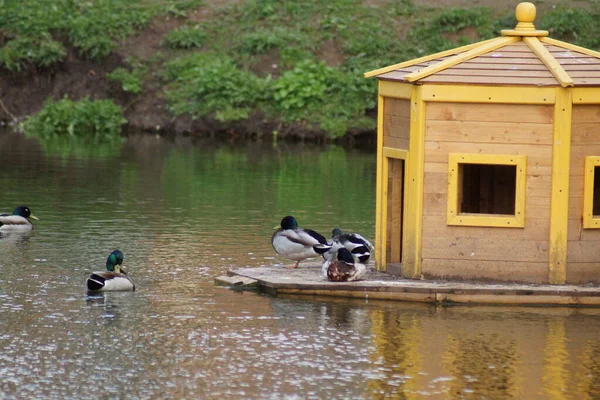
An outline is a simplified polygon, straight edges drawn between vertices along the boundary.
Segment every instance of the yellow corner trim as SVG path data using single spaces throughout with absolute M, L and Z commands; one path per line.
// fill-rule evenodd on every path
M 413 82 L 436 73 L 473 58 L 520 40 L 518 37 L 500 37 L 491 40 L 485 43 L 481 43 L 477 46 L 465 52 L 463 52 L 452 57 L 409 74 L 405 75 L 404 79 L 409 82 Z
M 483 45 L 492 41 L 497 40 L 494 38 L 452 49 L 410 60 L 399 63 L 374 70 L 364 73 L 364 77 L 367 78 L 386 73 L 399 69 L 425 62 L 437 59 L 443 57 L 456 54 L 467 51 L 476 47 Z
M 595 168 L 600 166 L 600 156 L 589 156 L 585 158 L 584 185 L 583 221 L 583 229 L 600 229 L 600 215 L 594 216 L 593 211 L 594 189 Z
M 461 226 L 501 227 L 514 228 L 523 228 L 525 225 L 525 203 L 526 181 L 526 169 L 527 157 L 523 155 L 497 155 L 465 154 L 449 153 L 448 176 L 447 224 Z M 459 190 L 460 186 L 459 177 L 459 164 L 516 165 L 515 200 L 515 215 L 461 213 L 459 205 Z
M 382 193 L 383 187 L 383 172 L 386 168 L 383 168 L 383 126 L 384 114 L 385 98 L 379 94 L 378 98 L 377 131 L 377 163 L 376 196 L 376 220 L 375 243 L 376 241 L 375 257 L 376 269 L 385 271 L 385 266 L 382 262 L 382 253 L 381 248 L 382 244 L 382 229 L 385 229 L 385 224 L 382 218 L 382 215 L 385 209 L 381 206 L 383 199 L 388 195 Z
M 410 99 L 412 92 L 412 84 L 403 83 L 380 80 L 378 85 L 379 89 L 379 95 L 389 98 L 406 99 Z
M 573 80 L 558 62 L 544 46 L 537 37 L 524 37 L 523 40 L 527 45 L 540 59 L 547 67 L 562 87 L 574 86 L 574 82 Z
M 423 85 L 423 100 L 427 102 L 455 102 L 478 103 L 531 104 L 543 104 L 547 105 L 555 103 L 555 88 L 490 86 L 450 85 Z

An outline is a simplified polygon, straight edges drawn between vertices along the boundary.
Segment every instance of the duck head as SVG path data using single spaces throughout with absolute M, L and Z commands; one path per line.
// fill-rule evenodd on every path
M 26 206 L 20 206 L 16 208 L 15 208 L 13 212 L 13 215 L 20 216 L 28 219 L 30 218 L 35 220 L 39 220 L 40 219 L 32 214 L 30 209 Z
M 298 224 L 296 220 L 293 216 L 287 216 L 282 219 L 281 224 L 281 228 L 285 230 L 286 229 L 294 229 L 298 228 Z
M 119 250 L 114 250 L 109 256 L 107 260 L 106 265 L 107 270 L 113 272 L 118 273 L 122 272 L 119 266 L 121 265 L 124 259 L 124 257 L 123 253 Z
M 339 236 L 343 234 L 343 231 L 339 228 L 334 228 L 332 231 L 332 237 Z

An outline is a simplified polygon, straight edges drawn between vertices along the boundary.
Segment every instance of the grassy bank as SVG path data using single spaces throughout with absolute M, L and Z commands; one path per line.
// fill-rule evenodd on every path
M 490 8 L 428 8 L 410 0 L 366 1 L 351 0 L 299 1 L 255 0 L 224 3 L 198 0 L 91 0 L 84 2 L 69 0 L 0 0 L 0 65 L 4 77 L 28 75 L 47 75 L 74 56 L 100 65 L 113 54 L 120 54 L 119 63 L 112 62 L 100 78 L 110 89 L 104 94 L 126 109 L 148 97 L 160 99 L 158 105 L 165 120 L 187 120 L 193 129 L 194 121 L 211 120 L 214 126 L 228 127 L 249 120 L 260 120 L 276 133 L 279 127 L 324 133 L 330 137 L 338 137 L 350 132 L 374 132 L 375 122 L 369 114 L 376 106 L 376 81 L 363 79 L 362 72 L 498 35 L 501 29 L 514 27 L 514 3 L 507 1 L 506 13 L 500 16 Z M 556 7 L 540 14 L 536 20 L 537 28 L 550 30 L 553 37 L 594 49 L 600 49 L 600 12 L 595 1 L 578 1 L 571 4 L 580 8 Z M 169 27 L 149 51 L 142 54 L 127 54 L 125 43 L 133 37 L 143 38 L 149 29 L 156 29 L 157 24 Z M 140 108 L 140 112 L 153 113 L 152 107 Z M 139 38 L 139 46 L 147 44 Z M 62 99 L 53 92 L 56 101 Z

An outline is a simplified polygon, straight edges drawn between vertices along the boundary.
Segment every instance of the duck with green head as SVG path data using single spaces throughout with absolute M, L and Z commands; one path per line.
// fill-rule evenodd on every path
M 124 270 L 120 267 L 124 259 L 124 256 L 122 252 L 118 250 L 114 250 L 109 256 L 106 263 L 106 267 L 107 271 L 95 272 L 91 274 L 86 283 L 88 290 L 93 291 L 135 291 L 135 285 Z
M 281 227 L 274 232 L 272 236 L 272 245 L 277 253 L 296 262 L 294 265 L 288 268 L 294 268 L 298 267 L 300 261 L 320 255 L 331 249 L 325 238 L 314 230 L 299 228 L 297 221 L 293 216 L 285 216 L 280 223 Z
M 11 230 L 15 230 L 26 231 L 35 229 L 30 219 L 36 220 L 40 219 L 32 214 L 30 208 L 23 205 L 15 208 L 12 214 L 4 213 L 6 214 L 0 214 L 0 230 L 5 231 Z

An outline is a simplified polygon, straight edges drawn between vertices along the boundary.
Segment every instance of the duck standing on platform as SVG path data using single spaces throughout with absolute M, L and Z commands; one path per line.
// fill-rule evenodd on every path
M 272 245 L 277 253 L 296 262 L 291 268 L 297 268 L 300 261 L 321 255 L 328 251 L 331 247 L 327 242 L 326 238 L 315 231 L 310 229 L 299 228 L 296 219 L 292 216 L 285 216 L 281 222 L 281 227 L 274 232 L 272 236 Z
M 323 263 L 322 270 L 323 275 L 330 281 L 335 282 L 346 282 L 360 280 L 365 275 L 366 271 L 365 265 L 357 261 L 350 252 L 350 251 L 341 246 L 335 254 L 333 260 L 327 260 Z
M 20 206 L 14 209 L 13 214 L 0 214 L 0 230 L 17 230 L 26 231 L 35 229 L 30 219 L 38 220 L 40 219 L 32 214 L 30 209 L 26 206 Z
M 135 285 L 124 270 L 120 268 L 124 258 L 123 252 L 116 250 L 109 255 L 106 264 L 107 271 L 95 272 L 91 274 L 86 283 L 87 287 L 90 291 L 135 291 Z
M 357 233 L 345 233 L 339 228 L 334 228 L 332 232 L 332 243 L 331 248 L 323 255 L 326 260 L 333 260 L 339 249 L 344 248 L 346 249 L 362 263 L 368 261 L 375 247 L 366 239 L 361 235 Z

